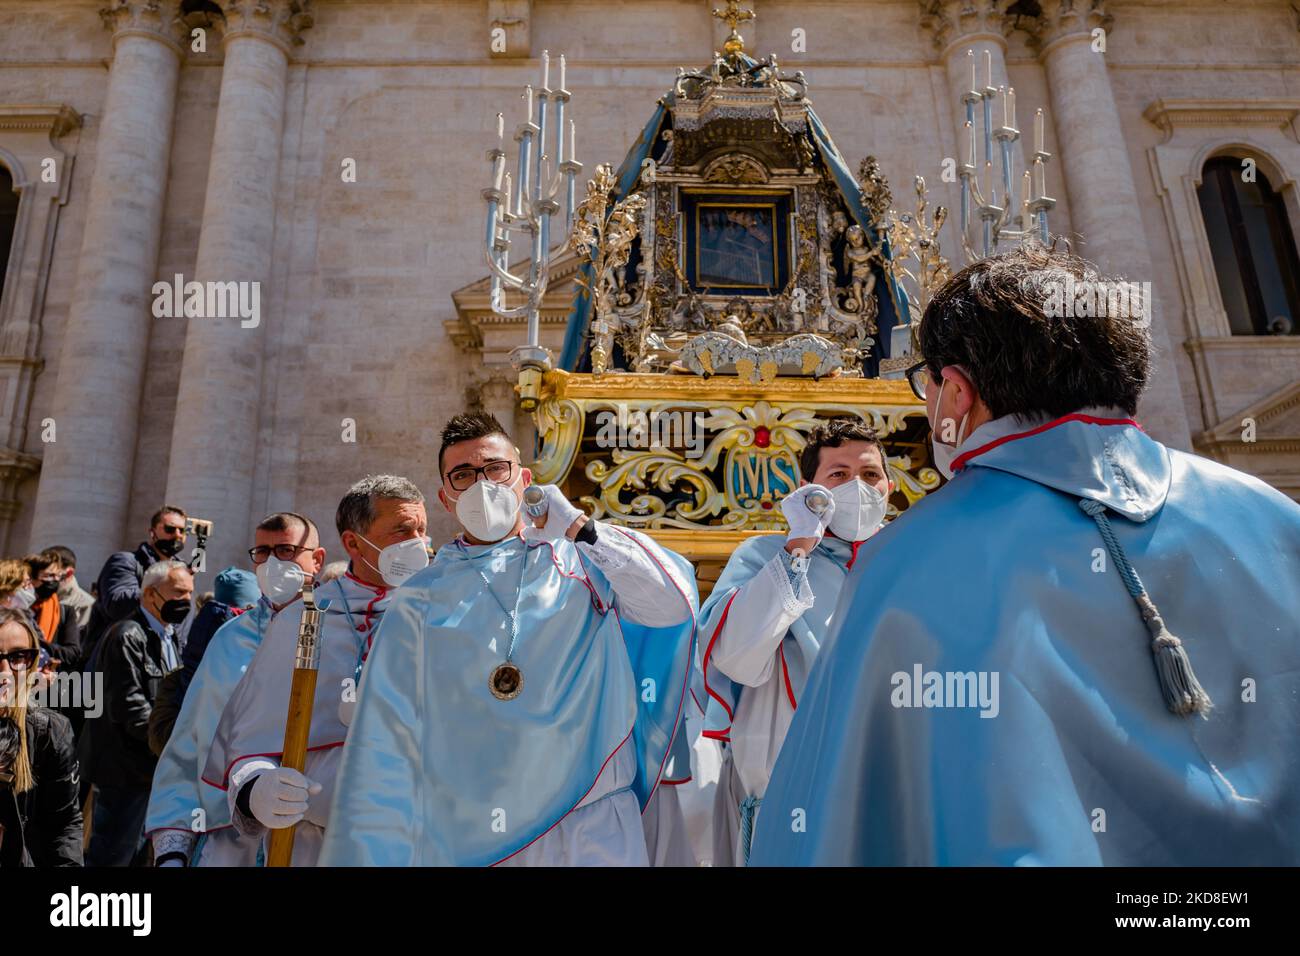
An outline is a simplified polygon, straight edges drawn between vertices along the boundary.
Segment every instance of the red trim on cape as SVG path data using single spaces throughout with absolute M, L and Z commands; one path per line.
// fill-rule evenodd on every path
M 963 453 L 954 459 L 952 465 L 954 472 L 962 470 L 970 460 L 1008 442 L 1036 435 L 1062 424 L 1073 421 L 1106 426 L 1127 425 L 1143 430 L 1141 425 L 1135 419 L 1110 419 L 1075 413 L 1071 413 L 1024 432 L 1006 435 Z
M 846 566 L 846 570 L 851 570 L 856 559 L 860 547 L 867 539 L 851 542 L 851 556 Z
M 710 732 L 706 731 L 704 733 L 717 739 L 724 739 L 716 734 L 729 734 L 730 722 L 734 720 L 734 715 L 730 707 L 724 699 L 709 686 L 708 677 L 708 669 L 712 650 L 726 622 L 730 607 L 739 592 L 738 587 L 728 599 L 721 617 L 709 641 L 701 665 L 706 693 L 721 704 L 728 717 L 729 725 L 727 730 Z
M 172 831 L 190 833 L 196 836 L 213 834 L 222 830 L 233 828 L 233 824 L 225 824 L 206 830 L 201 830 L 195 831 L 188 827 L 158 827 L 146 832 L 145 836 L 150 837 L 155 833 L 167 831 Z
M 630 730 L 621 743 L 608 756 L 587 790 L 572 807 L 549 827 L 528 843 L 504 857 L 488 865 L 494 867 L 514 857 L 539 841 L 555 828 L 578 808 L 595 787 L 610 761 L 632 737 L 634 730 Z
M 786 692 L 792 709 L 797 709 L 797 705 L 789 676 L 783 648 L 784 638 L 778 648 L 778 654 L 780 659 Z

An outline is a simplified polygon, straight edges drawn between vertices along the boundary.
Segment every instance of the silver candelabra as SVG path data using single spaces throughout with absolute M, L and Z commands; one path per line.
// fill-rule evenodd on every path
M 1047 196 L 1045 186 L 1045 163 L 1052 157 L 1044 148 L 1044 112 L 1038 109 L 1035 118 L 1035 144 L 1032 181 L 1029 169 L 1023 172 L 1018 216 L 1012 210 L 1012 188 L 1015 151 L 1011 147 L 1021 136 L 1015 120 L 1015 90 L 1010 87 L 993 87 L 991 54 L 985 50 L 986 83 L 982 89 L 978 85 L 974 50 L 968 50 L 972 84 L 962 97 L 966 113 L 964 127 L 967 139 L 967 160 L 960 165 L 962 247 L 968 261 L 995 254 L 1001 241 L 1019 242 L 1037 232 L 1038 239 L 1046 245 L 1049 239 L 1047 212 L 1055 206 L 1055 200 Z M 972 200 L 982 225 L 980 256 L 975 254 L 970 243 Z M 983 148 L 984 163 L 982 169 L 978 165 L 976 134 L 974 126 L 976 104 L 982 104 Z M 1003 122 L 998 128 L 993 125 L 993 99 L 1000 96 Z M 993 145 L 996 140 L 999 147 L 1001 172 L 996 184 L 993 166 Z M 1001 206 L 995 191 L 1001 185 Z
M 541 374 L 552 366 L 550 352 L 539 344 L 540 309 L 548 281 L 552 217 L 561 210 L 557 198 L 562 188 L 565 194 L 564 242 L 571 231 L 575 206 L 576 177 L 583 167 L 576 159 L 576 126 L 570 118 L 565 137 L 565 110 L 572 94 L 565 88 L 565 57 L 559 56 L 559 88 L 550 89 L 550 52 L 542 52 L 542 85 L 536 92 L 531 85 L 525 86 L 526 113 L 513 138 L 518 145 L 516 180 L 507 172 L 503 114 L 497 113 L 497 144 L 486 152 L 492 168 L 492 185 L 481 192 L 488 205 L 485 235 L 485 252 L 491 275 L 490 303 L 494 313 L 504 316 L 527 315 L 527 344 L 512 350 L 511 359 L 521 376 L 521 395 L 525 409 L 535 406 L 535 393 L 530 401 L 528 383 L 539 384 Z M 517 275 L 510 270 L 512 242 L 520 235 L 526 235 L 530 257 L 526 272 Z M 525 295 L 524 304 L 507 309 L 504 292 L 508 288 Z M 554 163 L 547 147 L 554 149 Z

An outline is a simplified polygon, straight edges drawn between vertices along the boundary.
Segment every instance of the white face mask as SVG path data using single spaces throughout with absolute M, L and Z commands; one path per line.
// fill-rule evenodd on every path
M 24 610 L 29 609 L 36 600 L 36 595 L 34 589 L 29 587 L 23 587 L 14 592 L 8 600 L 8 606 L 15 609 Z
M 945 478 L 951 480 L 954 476 L 952 463 L 956 456 L 958 446 L 962 443 L 969 413 L 960 420 L 955 444 L 949 445 L 939 440 L 937 430 L 932 426 L 931 441 L 933 458 L 935 466 Z M 946 385 L 946 378 L 941 386 L 935 407 L 935 415 L 940 415 L 943 390 Z
M 425 538 L 419 537 L 404 540 L 381 549 L 358 533 L 358 538 L 379 551 L 377 568 L 371 565 L 381 576 L 387 585 L 395 588 L 400 586 L 413 575 L 427 566 L 429 561 Z
M 256 569 L 256 577 L 261 591 L 273 604 L 280 605 L 287 604 L 302 590 L 306 575 L 300 566 L 295 563 L 283 561 L 272 555 Z
M 480 541 L 492 543 L 501 540 L 515 528 L 520 507 L 520 499 L 512 487 L 483 478 L 461 494 L 455 502 L 455 511 L 458 519 L 467 532 Z
M 832 489 L 831 494 L 835 507 L 828 527 L 837 537 L 850 542 L 863 540 L 871 536 L 882 524 L 887 510 L 887 499 L 873 486 L 856 477 Z

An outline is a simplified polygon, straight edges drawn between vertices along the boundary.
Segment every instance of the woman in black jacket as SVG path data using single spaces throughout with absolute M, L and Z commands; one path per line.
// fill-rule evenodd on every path
M 39 706 L 28 707 L 28 698 L 39 676 L 36 667 L 39 656 L 40 639 L 26 614 L 11 608 L 0 608 L 0 866 L 82 866 L 82 816 L 78 799 L 78 767 L 70 724 L 62 715 Z

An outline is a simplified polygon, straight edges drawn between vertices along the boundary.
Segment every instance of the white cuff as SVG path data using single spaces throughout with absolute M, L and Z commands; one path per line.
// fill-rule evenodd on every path
M 237 762 L 230 773 L 227 795 L 232 822 L 238 832 L 245 835 L 259 835 L 267 828 L 254 817 L 243 815 L 238 806 L 238 795 L 243 786 L 253 777 L 262 772 L 275 769 L 279 764 L 264 757 L 252 757 Z
M 784 552 L 778 552 L 763 568 L 763 572 L 767 577 L 769 583 L 781 604 L 782 615 L 794 619 L 813 606 L 814 596 L 805 574 L 799 574 L 799 595 L 795 595 L 785 563 Z
M 168 853 L 182 853 L 188 863 L 194 845 L 198 836 L 193 832 L 173 829 L 157 830 L 151 836 L 155 861 Z
M 580 541 L 574 543 L 587 556 L 606 574 L 617 573 L 639 557 L 641 551 L 637 544 L 625 536 L 603 526 L 598 526 L 596 543 L 592 544 Z

